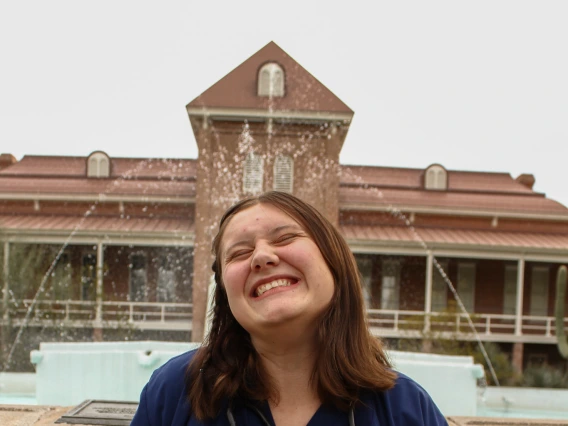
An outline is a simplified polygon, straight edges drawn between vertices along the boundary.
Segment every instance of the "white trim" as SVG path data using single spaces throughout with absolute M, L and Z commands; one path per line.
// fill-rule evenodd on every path
M 568 213 L 564 215 L 541 213 L 527 213 L 483 210 L 465 209 L 460 209 L 429 207 L 387 204 L 374 204 L 349 203 L 345 204 L 340 204 L 339 211 L 366 211 L 389 212 L 394 210 L 412 214 L 432 214 L 448 216 L 471 216 L 497 218 L 531 219 L 542 221 L 564 221 L 568 222 Z M 384 203 L 386 199 L 381 199 L 379 202 Z
M 194 246 L 195 237 L 194 234 L 170 236 L 166 235 L 155 235 L 157 236 L 148 235 L 136 237 L 131 235 L 121 236 L 110 236 L 107 234 L 100 234 L 91 236 L 81 235 L 76 235 L 69 239 L 70 231 L 66 234 L 52 235 L 45 235 L 31 234 L 26 236 L 16 235 L 7 237 L 0 237 L 0 241 L 12 243 L 62 244 L 67 243 L 73 245 L 94 245 L 103 240 L 104 245 L 109 245 L 120 246 L 124 245 L 145 246 Z
M 429 243 L 429 247 L 435 257 L 466 258 L 485 259 L 508 260 L 516 260 L 523 258 L 528 261 L 537 262 L 564 263 L 568 263 L 568 254 L 566 250 L 557 249 L 558 254 L 552 252 L 548 253 L 544 252 L 540 253 L 535 248 L 532 252 L 526 249 L 518 248 L 516 252 L 505 247 L 502 251 L 496 250 L 485 250 L 481 245 L 478 250 L 472 249 L 468 249 L 464 246 L 458 246 L 453 250 L 450 248 L 433 248 Z M 349 246 L 354 253 L 369 254 L 383 254 L 413 256 L 427 256 L 427 251 L 421 248 L 405 246 L 401 244 L 388 246 L 388 242 L 383 243 L 376 241 L 363 243 L 359 241 L 347 240 Z
M 266 109 L 225 108 L 211 107 L 190 107 L 189 104 L 186 108 L 189 116 L 205 117 L 212 120 L 219 119 L 249 119 L 254 118 L 265 119 L 270 118 L 274 119 L 312 121 L 341 121 L 345 124 L 350 123 L 354 113 L 342 113 L 309 111 L 285 110 L 277 110 L 273 111 Z
M 142 203 L 155 202 L 179 204 L 187 203 L 188 204 L 195 204 L 195 197 L 187 197 L 177 196 L 173 197 L 165 196 L 142 196 L 122 195 L 108 194 L 100 193 L 96 195 L 68 194 L 68 195 L 25 193 L 20 194 L 14 193 L 0 193 L 0 201 L 50 201 L 88 202 L 123 202 Z

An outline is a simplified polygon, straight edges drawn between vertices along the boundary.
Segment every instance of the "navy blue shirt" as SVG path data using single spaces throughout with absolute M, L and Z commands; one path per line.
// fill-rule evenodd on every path
M 139 407 L 130 426 L 230 426 L 227 416 L 226 404 L 215 419 L 204 422 L 198 421 L 192 413 L 186 396 L 185 375 L 187 367 L 195 352 L 191 351 L 175 357 L 154 372 L 148 383 L 141 392 Z M 425 390 L 405 375 L 399 373 L 394 388 L 385 392 L 366 391 L 362 395 L 363 404 L 354 409 L 355 426 L 416 426 L 421 425 L 430 426 L 447 425 L 446 420 Z M 307 426 L 348 426 L 348 413 L 335 408 L 322 405 L 309 422 Z M 257 412 L 249 406 L 237 403 L 233 407 L 233 412 L 237 426 L 265 426 Z M 267 402 L 256 405 L 271 425 L 275 425 Z

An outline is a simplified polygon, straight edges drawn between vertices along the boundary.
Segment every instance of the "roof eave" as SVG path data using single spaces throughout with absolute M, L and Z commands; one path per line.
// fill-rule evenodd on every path
M 568 222 L 568 214 L 530 213 L 519 212 L 499 210 L 485 210 L 463 209 L 447 207 L 442 208 L 425 206 L 401 205 L 384 205 L 357 203 L 340 203 L 340 211 L 395 212 L 405 212 L 419 214 L 429 214 L 451 216 L 480 217 L 497 218 L 522 219 L 531 220 L 564 221 Z
M 348 113 L 344 112 L 309 111 L 297 110 L 283 110 L 224 108 L 195 107 L 190 104 L 186 106 L 189 117 L 203 117 L 213 120 L 254 120 L 265 121 L 269 119 L 287 121 L 314 122 L 319 122 L 336 121 L 345 124 L 349 124 L 354 116 L 353 112 Z

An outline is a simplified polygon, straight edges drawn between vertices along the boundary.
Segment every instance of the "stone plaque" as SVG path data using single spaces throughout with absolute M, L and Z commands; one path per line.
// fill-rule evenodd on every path
M 87 400 L 82 403 L 68 412 L 55 422 L 61 423 L 91 425 L 129 426 L 138 406 L 138 402 L 105 401 L 101 400 Z

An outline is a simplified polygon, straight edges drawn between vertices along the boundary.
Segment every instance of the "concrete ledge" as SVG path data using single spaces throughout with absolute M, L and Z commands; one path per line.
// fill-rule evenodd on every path
M 523 426 L 521 425 L 528 426 L 532 425 L 537 426 L 551 426 L 566 425 L 566 420 L 553 420 L 531 419 L 513 419 L 503 418 L 499 419 L 495 418 L 473 417 L 449 417 L 447 418 L 449 426 Z
M 5 426 L 40 426 L 54 425 L 56 420 L 58 419 L 71 408 L 67 407 L 32 406 L 0 405 L 0 425 Z
M 5 426 L 48 426 L 55 425 L 55 421 L 69 411 L 72 407 L 33 406 L 9 405 L 0 405 L 0 425 Z M 512 419 L 503 419 L 472 417 L 452 417 L 447 418 L 449 426 L 519 426 L 523 425 L 528 426 L 551 426 L 566 425 L 566 420 Z M 56 425 L 64 425 L 68 423 L 59 423 Z

